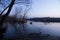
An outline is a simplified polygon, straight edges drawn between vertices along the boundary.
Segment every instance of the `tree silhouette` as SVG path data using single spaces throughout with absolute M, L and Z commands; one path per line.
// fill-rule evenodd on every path
M 26 5 L 26 8 L 27 8 L 27 6 L 29 6 L 29 4 L 30 2 L 27 1 L 27 0 L 25 0 L 25 2 L 24 1 L 20 1 L 18 0 L 18 1 L 17 0 L 11 0 L 11 3 L 7 7 L 4 8 L 4 10 L 0 13 L 0 39 L 2 39 L 3 38 L 3 33 L 5 33 L 6 32 L 6 27 L 3 28 L 3 25 L 7 18 L 7 19 L 11 11 L 14 4 L 20 4 L 21 2 L 23 4 Z M 22 19 L 24 19 L 25 16 L 27 12 L 30 9 L 27 9 L 24 14 L 24 15 Z M 8 8 L 7 12 L 3 15 L 4 11 Z M 2 4 L 3 5 L 3 3 L 1 3 L 1 0 L 0 0 L 0 4 Z M 16 1 L 17 1 L 17 2 Z M 17 12 L 18 13 L 18 12 Z M 12 21 L 13 22 L 13 21 Z M 14 24 L 14 23 L 13 23 Z M 15 26 L 15 25 L 14 26 Z M 16 28 L 16 27 L 15 28 Z
M 10 4 L 9 3 L 9 8 L 6 14 L 1 17 L 0 22 L 0 37 L 2 37 L 4 32 L 5 32 L 5 30 L 7 29 L 3 28 L 3 24 L 6 19 L 8 16 L 12 8 L 15 1 L 16 0 L 12 0 Z

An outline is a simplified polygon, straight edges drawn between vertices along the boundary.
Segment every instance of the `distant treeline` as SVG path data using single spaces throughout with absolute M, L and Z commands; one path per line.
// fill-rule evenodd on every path
M 54 18 L 46 17 L 43 17 L 39 18 L 31 18 L 27 20 L 38 22 L 60 22 L 60 18 Z

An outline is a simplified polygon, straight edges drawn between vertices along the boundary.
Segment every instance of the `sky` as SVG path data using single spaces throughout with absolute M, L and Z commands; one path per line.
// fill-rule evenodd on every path
M 29 15 L 31 15 L 28 17 L 60 17 L 60 0 L 33 0 L 32 3 L 32 7 L 28 14 Z
M 28 18 L 35 17 L 60 17 L 60 0 L 30 0 L 32 1 L 31 5 L 31 9 L 29 10 L 27 14 Z M 25 9 L 25 6 L 24 5 L 16 4 L 15 4 L 12 9 L 10 15 L 12 15 L 16 12 L 16 8 L 18 8 L 19 11 L 20 9 L 21 8 Z M 0 4 L 0 9 L 2 9 L 1 6 Z M 26 10 L 23 10 L 22 12 L 23 15 L 23 12 Z M 19 15 L 22 13 L 19 14 L 17 15 Z M 3 3 L 4 3 L 4 2 L 3 1 Z M 8 3 L 9 3 L 9 2 L 8 1 Z M 6 2 L 6 4 L 7 4 L 7 3 Z M 23 8 L 23 6 L 24 6 L 24 7 Z

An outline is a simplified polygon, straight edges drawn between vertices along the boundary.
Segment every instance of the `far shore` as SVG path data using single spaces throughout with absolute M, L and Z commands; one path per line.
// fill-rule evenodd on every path
M 42 17 L 40 18 L 31 18 L 26 20 L 28 20 L 36 22 L 49 22 L 47 23 L 52 22 L 59 22 L 60 24 L 60 18 L 54 18 L 46 17 Z

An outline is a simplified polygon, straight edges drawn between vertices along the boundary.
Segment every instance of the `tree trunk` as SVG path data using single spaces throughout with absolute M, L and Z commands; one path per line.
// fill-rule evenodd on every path
M 3 36 L 3 32 L 4 33 L 6 29 L 4 28 L 3 27 L 4 22 L 8 16 L 11 11 L 12 7 L 13 7 L 15 0 L 12 0 L 10 4 L 9 3 L 9 7 L 7 13 L 1 17 L 0 24 L 0 38 L 3 39 L 1 37 Z

